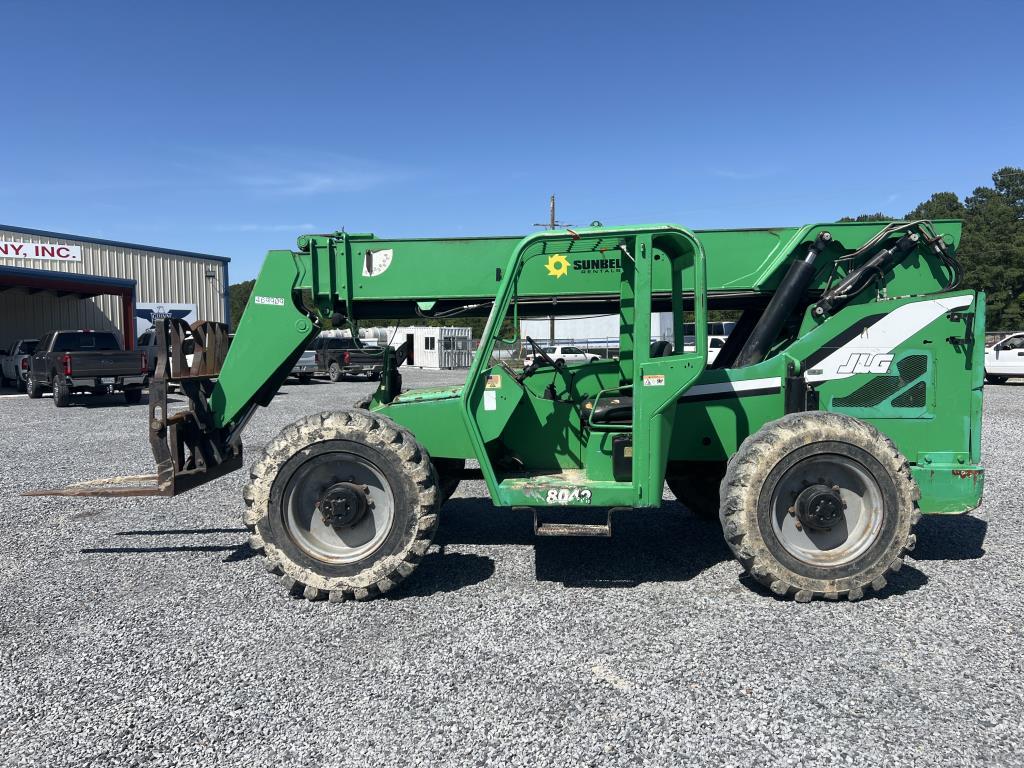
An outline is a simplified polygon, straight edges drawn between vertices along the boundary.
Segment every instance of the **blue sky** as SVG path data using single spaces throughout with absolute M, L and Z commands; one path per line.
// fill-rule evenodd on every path
M 900 216 L 936 190 L 967 194 L 1003 165 L 1024 165 L 1024 62 L 1020 50 L 1024 2 L 881 2 L 537 3 L 163 2 L 66 2 L 0 0 L 4 37 L 0 77 L 5 115 L 0 123 L 0 222 L 231 256 L 233 281 L 255 276 L 266 249 L 293 247 L 297 234 L 340 229 L 398 236 L 518 234 L 546 218 L 547 197 L 557 192 L 560 218 L 572 224 L 669 221 L 695 228 L 797 224 L 882 209 Z

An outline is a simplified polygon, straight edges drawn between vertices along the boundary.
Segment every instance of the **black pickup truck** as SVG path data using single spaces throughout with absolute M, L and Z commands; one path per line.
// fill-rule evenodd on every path
M 26 387 L 29 398 L 39 398 L 45 389 L 53 390 L 55 407 L 68 406 L 72 394 L 87 392 L 94 394 L 105 394 L 112 391 L 123 391 L 127 403 L 139 403 L 148 367 L 145 353 L 137 351 L 124 351 L 116 334 L 108 331 L 66 330 L 50 332 L 40 340 L 30 360 Z
M 357 340 L 350 338 L 327 336 L 320 336 L 314 340 L 312 348 L 315 352 L 317 372 L 326 373 L 333 383 L 351 376 L 364 376 L 370 379 L 379 378 L 383 365 L 384 349 L 375 347 L 364 347 Z

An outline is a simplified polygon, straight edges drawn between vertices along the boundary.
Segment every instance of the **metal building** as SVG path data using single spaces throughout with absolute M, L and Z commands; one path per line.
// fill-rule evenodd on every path
M 24 228 L 0 224 L 0 348 L 8 347 L 15 339 L 40 337 L 52 329 L 89 328 L 119 331 L 128 349 L 133 347 L 137 336 L 148 326 L 153 313 L 167 312 L 191 320 L 229 321 L 228 258 L 210 255 Z

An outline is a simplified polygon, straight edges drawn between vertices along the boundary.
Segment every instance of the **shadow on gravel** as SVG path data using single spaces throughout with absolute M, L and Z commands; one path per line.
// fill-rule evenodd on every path
M 983 547 L 989 522 L 967 515 L 946 516 L 936 515 L 923 517 L 916 527 L 917 546 L 911 554 L 914 559 L 920 561 L 943 560 L 970 560 L 982 558 L 986 552 Z
M 114 533 L 118 536 L 135 536 L 158 535 L 194 535 L 224 533 L 247 533 L 247 529 L 243 527 L 232 527 L 230 528 L 213 528 L 191 529 L 163 529 L 141 530 L 125 531 Z
M 110 547 L 88 548 L 79 551 L 84 554 L 148 554 L 163 553 L 230 552 L 223 562 L 233 562 L 244 561 L 256 555 L 247 543 L 228 545 L 190 545 L 146 547 Z
M 732 559 L 717 522 L 708 523 L 692 515 L 677 503 L 667 503 L 662 509 L 615 513 L 612 538 L 539 538 L 534 536 L 532 512 L 494 508 L 487 499 L 452 499 L 443 507 L 440 526 L 435 540 L 440 544 L 505 545 L 534 546 L 536 579 L 557 582 L 569 587 L 604 588 L 632 588 L 644 583 L 689 580 L 718 563 Z
M 432 595 L 451 592 L 483 582 L 490 578 L 495 572 L 495 563 L 490 557 L 467 553 L 445 553 L 443 545 L 439 551 L 430 553 L 417 565 L 414 577 L 402 583 L 400 587 L 387 595 L 388 599 L 399 600 L 411 597 L 424 597 Z
M 216 545 L 187 545 L 140 547 L 102 547 L 81 549 L 82 554 L 145 554 L 154 553 L 225 552 L 229 553 L 223 562 L 240 562 L 257 556 L 246 541 L 240 544 Z M 135 530 L 116 532 L 115 536 L 151 536 L 229 534 L 248 532 L 244 527 L 225 528 Z
M 440 545 L 453 544 L 487 545 L 492 544 L 519 545 L 532 545 L 534 540 L 532 512 L 494 507 L 488 498 L 458 498 L 449 500 L 441 509 L 439 528 L 435 536 L 435 543 Z
M 91 409 L 117 407 L 129 408 L 148 407 L 149 401 L 148 394 L 143 394 L 139 403 L 127 403 L 122 394 L 108 395 L 90 395 L 86 394 L 73 396 L 68 407 L 73 408 L 79 407 L 87 409 Z

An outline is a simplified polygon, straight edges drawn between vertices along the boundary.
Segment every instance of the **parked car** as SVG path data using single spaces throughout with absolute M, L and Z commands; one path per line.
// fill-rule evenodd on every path
M 138 403 L 141 399 L 142 389 L 148 373 L 147 353 L 138 350 L 124 351 L 116 334 L 108 331 L 76 330 L 51 331 L 42 338 L 30 359 L 26 388 L 29 398 L 38 399 L 46 388 L 52 390 L 56 407 L 67 407 L 72 395 L 80 393 L 105 394 L 112 391 L 123 391 L 127 403 Z
M 365 376 L 371 379 L 379 377 L 383 367 L 384 348 L 363 346 L 358 339 L 329 336 L 320 336 L 313 342 L 317 372 L 324 373 L 334 382 L 353 376 Z
M 725 345 L 728 336 L 715 335 L 713 336 L 708 336 L 708 345 L 707 364 L 710 365 L 714 362 L 721 350 Z M 695 351 L 696 336 L 686 336 L 684 339 L 684 351 Z
M 574 346 L 546 346 L 541 349 L 557 364 L 598 361 L 600 357 Z M 543 361 L 543 357 L 537 356 L 533 359 L 537 362 Z
M 8 381 L 15 385 L 19 391 L 25 392 L 25 384 L 28 374 L 28 360 L 35 350 L 38 343 L 38 339 L 23 339 L 14 342 L 6 352 L 0 351 L 0 386 L 6 386 Z
M 136 348 L 146 355 L 147 367 L 147 372 L 151 372 L 156 370 L 157 347 L 156 342 L 156 331 L 151 328 L 140 335 L 136 343 Z M 193 361 L 194 349 L 194 342 L 190 335 L 182 341 L 182 350 L 185 356 L 186 365 L 191 366 Z M 148 379 L 146 383 L 148 386 Z
M 317 366 L 315 344 L 316 339 L 302 353 L 294 366 L 292 370 L 291 375 L 298 378 L 300 384 L 308 384 L 317 372 Z
M 1008 378 L 1018 376 L 1024 377 L 1024 332 L 1010 335 L 985 349 L 985 377 L 987 382 L 991 384 L 1000 384 L 1005 382 Z

